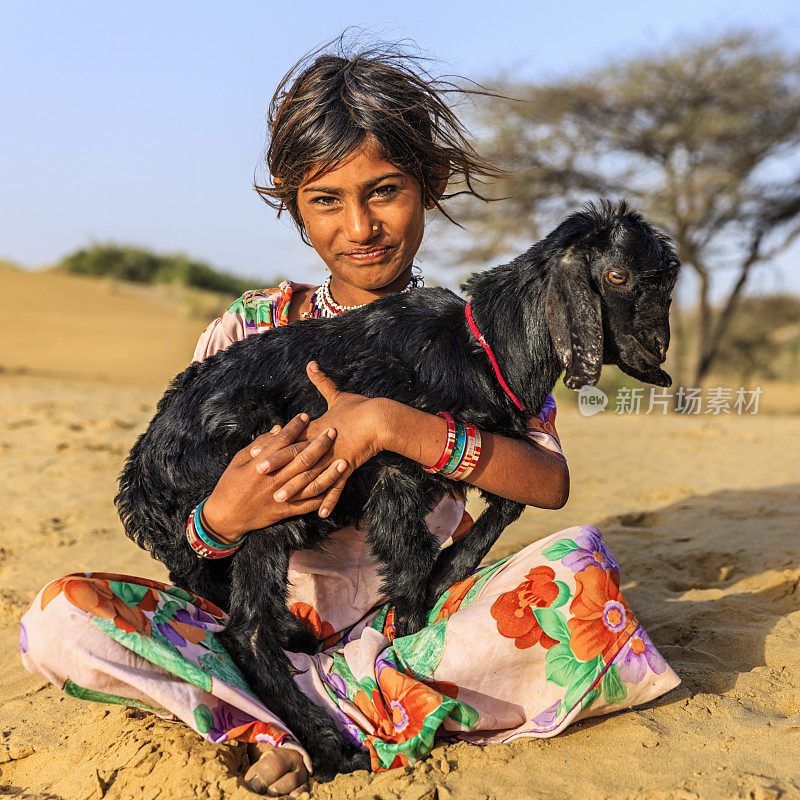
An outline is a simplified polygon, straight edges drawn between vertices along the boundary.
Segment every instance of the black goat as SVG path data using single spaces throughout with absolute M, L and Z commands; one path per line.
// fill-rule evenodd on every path
M 385 297 L 336 318 L 304 321 L 240 341 L 202 363 L 193 363 L 171 382 L 148 429 L 133 446 L 121 476 L 116 503 L 128 535 L 168 566 L 173 583 L 212 600 L 231 612 L 222 640 L 258 696 L 287 723 L 311 753 L 318 775 L 367 767 L 368 759 L 340 734 L 333 720 L 295 687 L 284 651 L 308 647 L 308 633 L 286 608 L 289 550 L 317 546 L 333 531 L 363 519 L 375 555 L 383 563 L 383 591 L 394 603 L 397 635 L 411 634 L 425 625 L 426 613 L 443 591 L 475 569 L 506 526 L 520 516 L 523 505 L 481 491 L 488 506 L 467 535 L 441 552 L 424 522 L 430 500 L 453 487 L 462 494 L 467 487 L 427 473 L 418 463 L 385 451 L 352 474 L 332 515 L 324 520 L 314 513 L 286 520 L 250 536 L 231 559 L 199 559 L 187 545 L 184 523 L 192 507 L 211 492 L 233 455 L 266 430 L 304 410 L 314 419 L 326 411 L 325 401 L 306 378 L 305 365 L 314 359 L 341 389 L 373 397 L 389 397 L 430 413 L 446 410 L 481 429 L 512 437 L 523 437 L 526 431 L 521 414 L 501 387 L 485 351 L 467 326 L 464 299 L 440 287 Z M 669 341 L 668 308 L 680 265 L 668 240 L 625 204 L 604 202 L 571 215 L 548 236 L 508 264 L 471 276 L 462 288 L 471 296 L 474 321 L 492 348 L 509 387 L 531 413 L 537 413 L 565 367 L 565 385 L 573 389 L 598 381 L 602 363 L 613 363 L 642 381 L 668 387 L 671 378 L 660 369 Z

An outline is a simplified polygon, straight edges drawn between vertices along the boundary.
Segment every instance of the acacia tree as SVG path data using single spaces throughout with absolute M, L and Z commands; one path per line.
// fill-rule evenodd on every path
M 492 99 L 476 113 L 485 153 L 513 172 L 494 186 L 494 194 L 505 198 L 504 202 L 462 209 L 470 223 L 471 245 L 462 252 L 460 260 L 486 262 L 524 247 L 582 201 L 599 195 L 630 198 L 639 209 L 675 239 L 682 263 L 698 277 L 698 321 L 692 381 L 698 386 L 710 368 L 753 267 L 786 249 L 800 232 L 800 58 L 751 31 L 740 31 L 709 41 L 688 42 L 660 54 L 620 61 L 577 78 L 540 85 L 521 83 L 503 77 L 487 82 L 489 89 L 513 99 Z M 733 270 L 736 278 L 717 312 L 710 302 L 714 274 Z

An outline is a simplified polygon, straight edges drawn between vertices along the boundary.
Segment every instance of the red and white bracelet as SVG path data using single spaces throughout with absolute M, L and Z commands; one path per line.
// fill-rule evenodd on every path
M 444 450 L 434 466 L 423 468 L 430 474 L 440 474 L 453 480 L 463 480 L 471 474 L 477 465 L 481 451 L 481 435 L 477 427 L 469 423 L 456 422 L 449 412 L 438 412 L 438 415 L 444 418 L 448 423 L 447 438 Z M 459 459 L 453 464 L 449 463 L 455 459 Z M 458 451 L 454 453 L 457 447 Z
M 452 472 L 446 476 L 453 480 L 463 480 L 471 474 L 477 465 L 481 451 L 481 436 L 477 427 L 469 423 L 464 423 L 466 430 L 467 441 L 463 456 Z
M 442 454 L 435 464 L 431 467 L 424 467 L 425 471 L 430 474 L 435 474 L 440 472 L 447 463 L 453 451 L 456 441 L 456 424 L 452 415 L 447 412 L 438 412 L 438 415 L 446 420 L 447 424 L 447 440 Z

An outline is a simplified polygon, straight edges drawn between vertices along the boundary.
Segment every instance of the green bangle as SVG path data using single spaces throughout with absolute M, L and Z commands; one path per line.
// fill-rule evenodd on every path
M 456 442 L 450 457 L 444 467 L 440 470 L 440 474 L 445 477 L 454 471 L 462 459 L 465 449 L 467 441 L 466 429 L 463 423 L 455 421 L 456 431 Z
M 195 514 L 195 530 L 199 538 L 208 546 L 220 550 L 230 550 L 238 548 L 248 534 L 244 534 L 235 541 L 231 543 L 216 539 L 205 529 L 210 527 L 204 519 L 202 512 L 203 507 L 208 498 L 207 496 L 197 507 Z

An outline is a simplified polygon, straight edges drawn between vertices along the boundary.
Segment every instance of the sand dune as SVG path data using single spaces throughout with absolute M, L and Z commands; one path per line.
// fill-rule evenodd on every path
M 21 271 L 0 271 L 0 368 L 54 376 L 83 377 L 158 387 L 186 366 L 204 322 L 187 316 L 180 292 L 161 287 L 148 287 L 50 271 Z
M 579 416 L 572 405 L 561 403 L 558 425 L 572 473 L 570 502 L 560 511 L 530 509 L 498 542 L 491 557 L 500 557 L 545 534 L 579 523 L 598 524 L 621 563 L 623 588 L 635 612 L 684 683 L 649 706 L 576 724 L 558 737 L 480 748 L 464 744 L 438 746 L 430 758 L 414 767 L 374 776 L 361 772 L 312 787 L 315 798 L 386 798 L 410 800 L 553 798 L 800 798 L 800 535 L 799 417 L 777 413 L 743 417 Z M 48 798 L 252 798 L 237 778 L 244 748 L 210 745 L 184 726 L 138 712 L 74 700 L 22 670 L 17 654 L 17 619 L 42 583 L 68 572 L 93 568 L 163 578 L 164 570 L 123 536 L 112 503 L 116 475 L 134 438 L 146 426 L 165 381 L 185 365 L 203 323 L 168 314 L 164 302 L 134 293 L 111 293 L 101 282 L 64 276 L 0 275 L 0 366 L 0 509 L 0 795 Z

